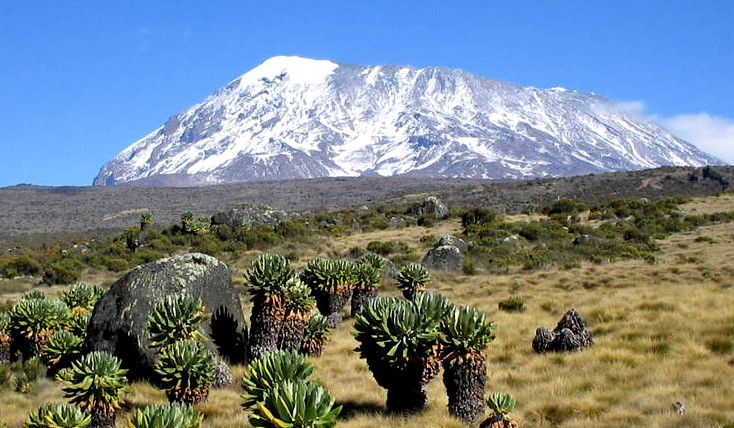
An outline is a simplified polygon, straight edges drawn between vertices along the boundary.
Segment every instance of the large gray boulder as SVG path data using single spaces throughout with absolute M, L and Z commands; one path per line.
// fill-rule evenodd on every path
M 262 225 L 276 225 L 282 221 L 293 219 L 293 214 L 262 204 L 242 204 L 226 211 L 218 212 L 212 216 L 212 225 L 227 225 L 234 229 L 241 226 Z
M 466 253 L 468 250 L 468 244 L 462 239 L 452 235 L 442 235 L 433 247 L 436 248 L 442 246 L 453 246 L 459 249 L 461 253 Z
M 449 245 L 444 245 L 432 249 L 427 253 L 422 262 L 425 267 L 431 270 L 436 270 L 458 272 L 462 271 L 462 256 L 460 251 L 457 247 Z
M 153 306 L 167 295 L 178 293 L 187 293 L 202 300 L 211 318 L 201 326 L 201 332 L 210 339 L 207 343 L 213 353 L 226 357 L 235 362 L 244 360 L 246 329 L 239 296 L 232 284 L 229 270 L 225 264 L 213 257 L 196 252 L 163 259 L 135 268 L 112 285 L 95 306 L 87 332 L 85 344 L 88 351 L 107 351 L 121 359 L 123 367 L 129 369 L 128 376 L 132 378 L 151 377 L 156 358 L 154 350 L 149 347 L 149 336 L 147 332 L 147 320 Z
M 443 219 L 448 217 L 449 211 L 445 203 L 434 196 L 429 196 L 422 202 L 412 207 L 408 210 L 408 214 L 417 217 L 421 217 L 430 216 L 436 219 Z

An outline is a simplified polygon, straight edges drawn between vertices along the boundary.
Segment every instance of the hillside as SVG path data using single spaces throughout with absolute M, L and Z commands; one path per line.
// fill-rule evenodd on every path
M 704 196 L 721 191 L 724 187 L 719 179 L 705 178 L 702 168 L 667 167 L 649 170 L 538 180 L 504 181 L 456 179 L 434 179 L 369 177 L 274 181 L 187 188 L 122 186 L 64 187 L 40 187 L 24 185 L 0 189 L 0 242 L 17 242 L 21 235 L 40 234 L 38 240 L 59 238 L 58 234 L 68 237 L 96 230 L 98 236 L 116 232 L 137 223 L 141 212 L 154 212 L 157 224 L 164 225 L 178 221 L 182 212 L 190 210 L 200 215 L 210 215 L 240 203 L 262 203 L 288 211 L 315 211 L 385 204 L 400 205 L 422 199 L 428 194 L 438 196 L 454 207 L 481 205 L 490 207 L 499 212 L 515 213 L 530 210 L 563 197 L 581 199 L 590 204 L 625 197 L 654 199 L 671 195 Z M 724 180 L 734 183 L 734 167 L 725 166 L 712 169 Z

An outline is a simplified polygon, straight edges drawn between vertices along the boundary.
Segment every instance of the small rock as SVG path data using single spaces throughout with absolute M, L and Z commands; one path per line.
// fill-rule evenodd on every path
M 686 406 L 682 403 L 680 401 L 676 401 L 676 402 L 671 404 L 671 408 L 678 413 L 682 415 L 687 411 Z
M 216 366 L 213 374 L 212 383 L 212 388 L 220 388 L 233 383 L 234 382 L 234 378 L 231 371 L 227 365 L 223 360 L 219 359 L 216 364 Z
M 590 236 L 587 234 L 585 234 L 575 238 L 573 242 L 574 245 L 579 245 L 586 244 L 590 242 Z
M 405 227 L 406 222 L 405 219 L 393 216 L 389 220 L 389 227 L 395 229 Z
M 513 235 L 502 239 L 499 242 L 502 244 L 506 244 L 511 245 L 513 246 L 518 244 L 519 240 L 519 238 L 518 237 Z

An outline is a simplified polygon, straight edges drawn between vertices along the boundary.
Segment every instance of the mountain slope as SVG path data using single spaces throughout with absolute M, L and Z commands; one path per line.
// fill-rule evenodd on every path
M 509 178 L 560 176 L 620 170 L 633 170 L 668 165 L 701 165 L 720 162 L 652 123 L 619 110 L 614 103 L 597 96 L 557 88 L 548 90 L 520 86 L 476 76 L 458 69 L 434 68 L 418 69 L 405 66 L 360 66 L 294 57 L 273 57 L 184 112 L 172 117 L 160 128 L 134 144 L 103 166 L 93 184 L 141 183 L 171 185 L 195 185 L 260 180 L 364 175 L 442 177 Z

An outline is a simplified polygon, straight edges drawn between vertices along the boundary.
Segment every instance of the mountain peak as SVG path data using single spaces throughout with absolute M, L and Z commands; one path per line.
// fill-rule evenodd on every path
M 307 58 L 296 56 L 275 56 L 268 59 L 256 67 L 240 77 L 240 86 L 247 85 L 262 81 L 266 82 L 280 80 L 287 80 L 292 83 L 297 84 L 316 84 L 322 82 L 338 68 L 338 64 L 328 60 L 320 60 Z
M 358 66 L 292 56 L 278 56 L 269 59 L 188 110 L 170 118 L 165 125 L 134 144 L 103 166 L 94 184 L 133 182 L 173 185 L 210 184 L 242 181 L 361 175 L 486 178 L 506 179 L 563 176 L 650 168 L 667 165 L 701 165 L 719 162 L 715 159 L 649 121 L 624 112 L 617 104 L 595 95 L 567 90 L 527 88 L 453 69 L 439 68 L 420 69 L 404 66 Z

